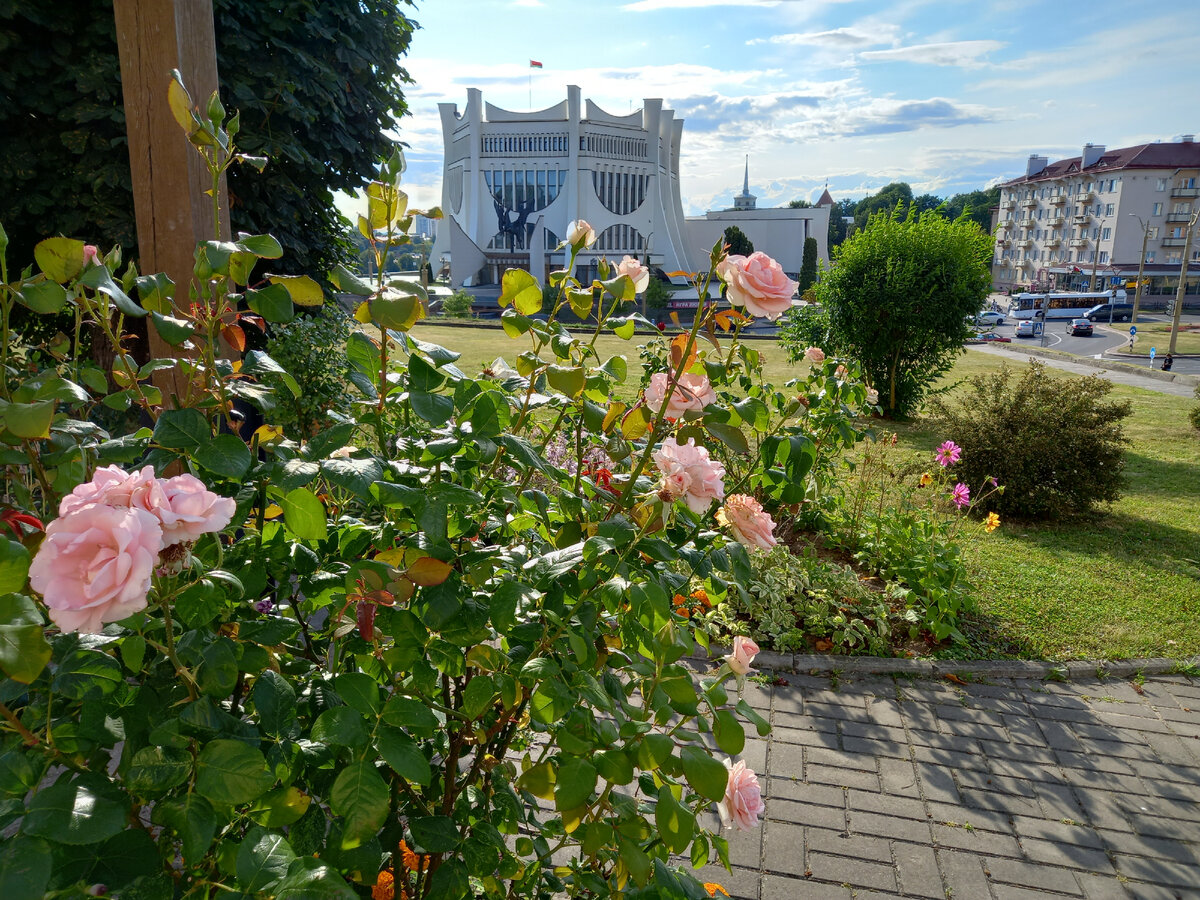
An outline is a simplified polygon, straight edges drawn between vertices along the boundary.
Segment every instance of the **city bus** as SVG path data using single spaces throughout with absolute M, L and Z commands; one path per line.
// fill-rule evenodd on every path
M 1113 291 L 1072 293 L 1066 292 L 1054 292 L 1049 294 L 1049 302 L 1047 306 L 1047 293 L 1021 293 L 1012 297 L 1009 315 L 1017 320 L 1038 318 L 1067 319 L 1083 317 L 1090 309 L 1099 304 L 1113 302 L 1125 302 L 1127 296 L 1124 288 Z

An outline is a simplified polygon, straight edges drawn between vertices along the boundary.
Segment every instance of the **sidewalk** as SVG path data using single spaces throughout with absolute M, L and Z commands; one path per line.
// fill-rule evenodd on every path
M 1200 683 L 1181 676 L 1152 676 L 1140 687 L 1120 679 L 1055 682 L 1000 678 L 961 684 L 946 680 L 875 677 L 852 680 L 790 675 L 774 686 L 746 685 L 746 700 L 769 716 L 774 729 L 767 740 L 748 740 L 743 757 L 760 776 L 768 809 L 760 830 L 730 834 L 732 874 L 711 864 L 698 873 L 704 881 L 721 883 L 733 897 L 755 900 L 879 900 L 902 897 L 996 900 L 1065 896 L 1090 900 L 1200 897 Z
M 1179 381 L 1168 381 L 1146 375 L 1142 375 L 1106 367 L 1104 361 L 1088 359 L 1080 362 L 1073 362 L 1053 356 L 1032 352 L 1022 353 L 1020 347 L 1008 350 L 990 346 L 978 345 L 969 345 L 968 351 L 988 354 L 1007 358 L 1017 361 L 1024 361 L 1031 356 L 1051 367 L 1082 375 L 1091 375 L 1103 373 L 1103 377 L 1115 383 L 1183 397 L 1194 397 L 1195 386 L 1191 383 Z

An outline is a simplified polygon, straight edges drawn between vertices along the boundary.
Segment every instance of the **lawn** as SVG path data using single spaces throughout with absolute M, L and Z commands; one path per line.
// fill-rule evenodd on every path
M 972 624 L 973 649 L 980 654 L 1059 659 L 1164 656 L 1184 658 L 1200 654 L 1200 435 L 1186 420 L 1191 400 L 1136 388 L 1116 386 L 1111 397 L 1132 399 L 1135 411 L 1125 424 L 1130 443 L 1127 460 L 1127 492 L 1119 501 L 1087 518 L 1044 524 L 1005 523 L 997 533 L 970 537 L 965 552 L 979 602 L 979 615 Z M 502 332 L 420 325 L 416 336 L 445 345 L 463 354 L 458 366 L 471 373 L 500 355 L 511 361 L 528 344 L 507 339 Z M 934 434 L 929 423 L 921 419 L 908 423 L 880 423 L 899 434 L 901 444 L 914 453 L 927 454 L 948 435 Z M 951 385 L 973 374 L 996 370 L 1005 362 L 1014 367 L 1027 365 L 1018 358 L 1006 360 L 982 353 L 967 353 L 942 383 Z M 639 334 L 629 343 L 607 334 L 597 343 L 602 355 L 624 354 L 630 362 L 629 382 L 637 383 L 637 345 L 647 338 Z M 761 340 L 754 345 L 766 353 L 768 374 L 780 384 L 798 373 L 781 350 Z M 1077 377 L 1051 369 L 1056 377 Z
M 1171 323 L 1167 322 L 1138 324 L 1137 339 L 1131 353 L 1141 355 L 1149 355 L 1151 347 L 1155 347 L 1157 356 L 1161 358 L 1166 353 L 1170 341 Z M 1200 324 L 1183 323 L 1180 327 L 1176 345 L 1176 352 L 1182 354 L 1200 354 Z

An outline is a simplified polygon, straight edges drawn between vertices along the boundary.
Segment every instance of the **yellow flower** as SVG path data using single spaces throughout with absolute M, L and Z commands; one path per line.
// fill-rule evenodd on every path
M 384 870 L 379 873 L 376 883 L 372 888 L 372 896 L 373 900 L 394 900 L 395 894 L 394 878 L 391 872 L 387 870 Z
M 718 891 L 726 897 L 730 896 L 724 887 L 716 883 L 704 883 L 703 886 L 709 895 L 711 897 L 715 897 Z
M 926 487 L 933 483 L 933 477 L 928 471 L 922 474 L 919 480 L 920 487 Z
M 985 524 L 985 530 L 990 533 L 997 529 L 1000 524 L 1000 517 L 994 512 L 988 514 Z

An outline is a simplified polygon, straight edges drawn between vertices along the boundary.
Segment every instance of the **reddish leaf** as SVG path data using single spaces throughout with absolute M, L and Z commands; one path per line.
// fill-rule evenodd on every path
M 367 601 L 360 601 L 357 605 L 356 617 L 357 619 L 357 627 L 360 635 L 365 641 L 370 642 L 374 640 L 374 624 L 376 612 L 376 608 L 375 604 Z
M 949 681 L 956 684 L 966 686 L 968 683 L 960 677 L 952 673 L 948 673 L 943 676 L 945 680 Z
M 245 335 L 241 327 L 235 324 L 222 326 L 221 333 L 222 337 L 234 348 L 239 352 L 244 352 L 246 347 L 246 342 Z
M 688 347 L 690 336 L 686 334 L 681 334 L 672 339 L 671 344 L 671 352 L 672 368 L 678 371 L 678 367 L 684 355 L 685 350 Z M 683 370 L 686 371 L 696 362 L 696 355 L 694 343 L 689 352 L 686 363 Z

